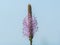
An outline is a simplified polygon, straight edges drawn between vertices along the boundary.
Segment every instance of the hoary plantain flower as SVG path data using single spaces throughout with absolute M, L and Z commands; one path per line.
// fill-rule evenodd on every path
M 37 26 L 37 21 L 35 17 L 33 16 L 32 15 L 32 8 L 30 4 L 28 4 L 28 15 L 24 18 L 23 23 L 23 31 L 24 35 L 25 35 L 29 38 L 30 44 L 31 45 L 32 45 L 32 40 L 35 32 L 36 32 L 38 27 Z

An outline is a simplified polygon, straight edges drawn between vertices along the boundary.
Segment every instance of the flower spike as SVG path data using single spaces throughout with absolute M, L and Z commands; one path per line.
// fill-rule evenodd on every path
M 27 17 L 24 18 L 23 25 L 23 31 L 24 35 L 25 35 L 29 38 L 30 42 L 30 45 L 32 45 L 32 41 L 35 31 L 36 33 L 37 27 L 37 21 L 35 17 L 33 16 L 32 15 L 32 9 L 31 4 L 28 4 L 28 13 Z

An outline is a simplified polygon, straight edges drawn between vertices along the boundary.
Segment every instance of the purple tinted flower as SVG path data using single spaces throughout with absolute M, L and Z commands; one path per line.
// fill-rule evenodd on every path
M 23 32 L 25 36 L 26 34 L 27 38 L 28 36 L 31 41 L 33 37 L 35 32 L 37 31 L 37 21 L 35 17 L 33 15 L 32 17 L 31 5 L 29 3 L 28 8 L 28 15 L 24 18 L 23 23 Z
M 30 31 L 32 31 L 28 29 L 32 29 L 33 37 L 34 35 L 34 34 L 37 30 L 37 21 L 35 17 L 33 16 L 32 15 L 32 20 L 27 18 L 29 17 L 28 16 L 24 18 L 23 24 L 23 28 L 24 36 L 25 34 L 28 38 L 30 35 Z M 30 24 L 30 22 L 31 22 L 31 23 Z M 31 26 L 31 27 L 30 28 L 30 26 Z

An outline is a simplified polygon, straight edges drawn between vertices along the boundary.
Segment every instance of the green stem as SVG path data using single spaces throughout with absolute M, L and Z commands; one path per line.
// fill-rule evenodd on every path
M 30 39 L 30 45 L 32 45 L 32 39 Z

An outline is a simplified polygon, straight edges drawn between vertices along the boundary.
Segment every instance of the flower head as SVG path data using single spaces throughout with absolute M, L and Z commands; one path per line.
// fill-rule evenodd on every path
M 32 9 L 30 3 L 28 6 L 28 15 L 24 18 L 23 23 L 23 31 L 24 35 L 25 35 L 30 38 L 33 38 L 35 31 L 36 33 L 37 27 L 37 21 L 35 17 L 33 16 L 32 15 Z

